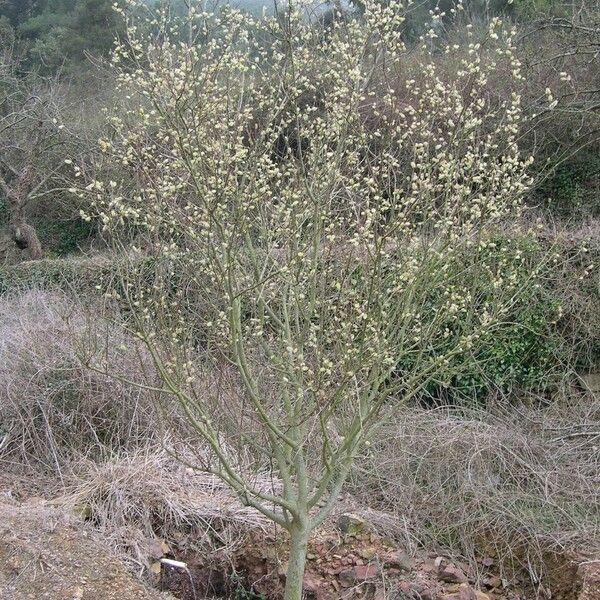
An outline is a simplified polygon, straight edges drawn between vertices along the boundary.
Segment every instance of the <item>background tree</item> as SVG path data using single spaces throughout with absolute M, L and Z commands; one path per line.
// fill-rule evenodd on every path
M 122 25 L 118 15 L 113 9 L 113 0 L 40 0 L 28 3 L 14 2 L 10 0 L 5 0 L 0 6 L 0 15 L 6 18 L 17 36 L 22 53 L 28 57 L 25 67 L 49 74 L 59 71 L 76 72 L 89 63 L 90 57 L 101 58 L 109 55 L 115 36 L 119 35 Z
M 28 210 L 34 201 L 39 201 L 51 194 L 58 193 L 63 185 L 61 175 L 65 168 L 65 161 L 73 148 L 73 140 L 62 122 L 61 99 L 57 82 L 19 73 L 19 63 L 8 50 L 4 53 L 0 67 L 0 191 L 5 200 L 10 236 L 19 249 L 26 250 L 30 259 L 42 258 L 41 244 L 36 230 L 28 221 Z

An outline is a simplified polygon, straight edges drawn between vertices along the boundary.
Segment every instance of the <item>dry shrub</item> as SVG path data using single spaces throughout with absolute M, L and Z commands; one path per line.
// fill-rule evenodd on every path
M 207 450 L 189 438 L 174 404 L 168 405 L 162 395 L 149 388 L 155 375 L 151 359 L 118 321 L 104 320 L 99 313 L 107 307 L 86 307 L 64 294 L 32 290 L 23 294 L 0 298 L 0 469 L 10 467 L 9 488 L 13 489 L 23 471 L 44 482 L 44 497 L 61 496 L 51 502 L 68 507 L 92 522 L 121 557 L 140 572 L 147 566 L 157 537 L 176 543 L 179 550 L 203 555 L 220 548 L 225 558 L 243 539 L 242 532 L 264 525 L 264 519 L 252 509 L 245 508 L 213 477 L 184 467 L 186 459 L 204 462 Z M 272 491 L 272 482 L 256 474 L 255 483 Z M 161 446 L 168 446 L 183 462 L 171 457 Z M 216 384 L 212 377 L 198 382 L 199 386 Z M 111 370 L 111 378 L 98 371 Z M 155 411 L 158 401 L 165 410 Z M 126 383 L 122 379 L 143 384 Z
M 600 398 L 582 394 L 569 402 L 559 401 L 547 407 L 516 407 L 501 403 L 489 412 L 458 412 L 448 408 L 433 410 L 406 409 L 395 422 L 384 426 L 364 460 L 359 460 L 349 487 L 360 501 L 396 518 L 386 518 L 384 525 L 389 532 L 393 526 L 396 535 L 412 548 L 421 545 L 458 553 L 472 560 L 485 554 L 496 557 L 506 574 L 524 566 L 528 568 L 534 580 L 540 576 L 544 557 L 548 552 L 570 550 L 600 552 L 600 452 Z
M 563 258 L 558 264 L 551 283 L 563 306 L 563 318 L 558 322 L 557 331 L 563 341 L 562 353 L 563 361 L 562 368 L 567 372 L 570 366 L 580 371 L 597 370 L 600 366 L 600 290 L 597 266 L 600 260 L 600 221 L 593 219 L 586 223 L 582 223 L 577 226 L 559 227 L 552 230 L 550 239 Z M 586 268 L 595 264 L 595 268 L 586 275 Z
M 120 326 L 109 324 L 64 295 L 38 291 L 30 291 L 21 296 L 0 297 L 0 430 L 3 434 L 0 446 L 0 460 L 4 463 L 19 463 L 60 474 L 66 462 L 83 455 L 97 459 L 156 441 L 160 428 L 153 410 L 149 391 L 105 376 L 87 367 L 82 361 L 82 355 L 92 356 L 96 362 L 111 365 L 117 375 L 135 379 L 142 369 L 148 372 L 151 368 L 150 362 Z

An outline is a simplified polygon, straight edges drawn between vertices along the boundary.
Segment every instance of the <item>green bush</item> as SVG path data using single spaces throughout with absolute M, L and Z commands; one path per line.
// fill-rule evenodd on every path
M 551 268 L 550 251 L 539 242 L 527 237 L 499 237 L 480 254 L 490 272 L 498 269 L 513 273 L 520 289 L 510 311 L 492 331 L 475 341 L 469 353 L 460 354 L 448 367 L 447 372 L 437 381 L 428 386 L 418 399 L 423 403 L 483 404 L 493 391 L 509 392 L 518 389 L 544 389 L 554 384 L 548 375 L 556 362 L 561 360 L 562 342 L 556 330 L 562 304 L 560 296 L 552 286 L 548 276 Z M 455 276 L 460 284 L 473 290 L 474 302 L 483 303 L 495 292 L 489 285 L 489 273 L 486 269 L 471 271 L 466 253 L 463 261 L 457 260 Z M 442 355 L 452 349 L 463 324 L 459 321 L 440 326 L 440 338 L 445 327 L 451 332 L 443 342 L 430 352 L 430 356 Z M 426 322 L 433 319 L 441 299 L 432 289 L 429 305 L 424 307 L 422 320 Z M 401 377 L 412 370 L 412 358 L 408 357 L 398 368 L 397 375 Z M 530 279 L 531 271 L 540 268 L 539 277 Z
M 15 292 L 20 292 L 32 289 L 58 289 L 79 294 L 98 294 L 97 285 L 102 289 L 106 287 L 106 283 L 115 273 L 115 267 L 110 261 L 106 260 L 83 259 L 79 260 L 53 259 L 45 259 L 37 261 L 29 261 L 16 265 L 0 268 L 0 296 Z
M 523 22 L 545 17 L 553 17 L 564 16 L 567 10 L 566 6 L 552 0 L 514 0 L 511 7 L 515 17 Z
M 562 164 L 555 168 L 543 182 L 537 190 L 536 195 L 547 209 L 553 214 L 560 217 L 592 217 L 600 215 L 600 155 L 595 152 L 589 152 L 571 161 Z
M 78 252 L 85 243 L 90 241 L 94 236 L 96 232 L 96 224 L 92 221 L 86 221 L 82 219 L 66 220 L 53 220 L 47 219 L 37 224 L 37 229 L 43 249 L 48 253 L 61 257 Z
M 230 575 L 230 583 L 233 589 L 232 596 L 232 600 L 266 600 L 265 595 L 257 593 L 247 587 L 241 575 L 234 570 Z

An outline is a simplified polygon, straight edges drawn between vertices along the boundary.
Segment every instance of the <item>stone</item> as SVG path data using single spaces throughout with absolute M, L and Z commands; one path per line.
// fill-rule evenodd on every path
M 498 589 L 502 587 L 502 583 L 501 578 L 495 575 L 490 575 L 484 579 L 484 584 L 490 588 L 494 588 Z
M 393 552 L 386 554 L 383 559 L 384 564 L 389 567 L 409 571 L 414 567 L 414 562 L 406 552 L 402 550 L 397 550 Z
M 454 593 L 443 595 L 441 596 L 440 600 L 477 600 L 477 594 L 471 586 L 466 583 L 462 583 L 458 591 Z
M 438 557 L 435 562 L 435 564 L 437 571 L 437 576 L 439 580 L 448 583 L 467 583 L 467 578 L 463 571 L 453 564 L 448 562 L 442 557 Z
M 417 583 L 411 583 L 409 589 L 409 597 L 418 599 L 419 600 L 439 600 L 439 596 L 436 590 L 432 589 L 426 585 Z
M 412 586 L 410 582 L 406 581 L 401 581 L 398 586 L 398 590 L 403 594 L 406 595 L 412 592 Z
M 356 536 L 366 531 L 368 527 L 367 522 L 358 515 L 351 513 L 344 513 L 337 519 L 337 526 L 341 533 L 351 536 Z
M 317 594 L 321 586 L 319 579 L 313 575 L 309 573 L 305 573 L 303 580 L 303 591 L 313 595 Z
M 349 587 L 357 583 L 363 582 L 376 577 L 379 573 L 379 566 L 375 563 L 371 563 L 366 565 L 357 565 L 350 569 L 343 569 L 338 575 L 338 579 L 343 587 Z
M 354 569 L 356 581 L 364 581 L 376 577 L 379 573 L 379 566 L 375 563 L 369 563 L 371 564 L 356 566 Z
M 162 544 L 157 540 L 152 540 L 148 543 L 147 552 L 148 556 L 153 559 L 158 560 L 165 555 Z
M 345 569 L 340 571 L 338 575 L 338 579 L 341 586 L 345 588 L 351 587 L 355 582 L 354 573 L 354 569 Z
M 409 598 L 419 600 L 439 600 L 438 594 L 432 589 L 422 582 L 413 582 L 404 580 L 399 582 L 398 586 L 398 590 L 401 594 L 400 598 Z

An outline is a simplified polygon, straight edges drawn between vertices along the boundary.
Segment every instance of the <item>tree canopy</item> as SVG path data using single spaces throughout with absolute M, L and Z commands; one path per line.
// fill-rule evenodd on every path
M 17 40 L 18 49 L 26 58 L 26 62 L 31 66 L 47 72 L 53 72 L 61 68 L 70 71 L 75 70 L 85 63 L 86 55 L 95 56 L 105 56 L 111 50 L 114 38 L 121 28 L 122 24 L 118 14 L 113 10 L 113 0 L 0 0 L 0 13 L 13 31 L 13 39 Z

